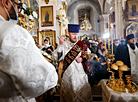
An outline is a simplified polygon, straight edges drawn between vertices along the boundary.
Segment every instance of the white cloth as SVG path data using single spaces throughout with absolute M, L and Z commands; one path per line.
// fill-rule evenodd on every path
M 131 69 L 132 81 L 136 83 L 137 85 L 138 83 L 138 49 L 135 44 L 135 49 L 134 50 L 130 48 L 131 47 L 127 44 L 129 52 L 130 60 L 131 65 Z
M 41 49 L 46 48 L 52 46 L 48 44 L 44 44 L 41 48 Z
M 113 90 L 106 85 L 106 84 L 108 80 L 109 79 L 103 79 L 97 84 L 101 86 L 102 92 L 102 102 L 138 102 L 138 89 L 136 92 L 130 93 L 126 93 Z
M 56 86 L 58 78 L 56 71 L 53 65 L 46 60 L 45 59 L 42 55 L 39 50 L 36 46 L 34 41 L 32 37 L 28 32 L 28 31 L 21 27 L 15 24 L 10 23 L 12 22 L 5 21 L 0 15 L 0 71 L 4 72 L 5 73 L 11 78 L 11 82 L 13 82 L 14 83 L 7 82 L 8 81 L 3 79 L 5 78 L 0 77 L 0 82 L 3 82 L 5 84 L 2 84 L 0 83 L 0 90 L 2 90 L 4 87 L 5 91 L 4 92 L 0 91 L 0 94 L 3 94 L 15 93 L 15 95 L 11 97 L 8 97 L 4 98 L 0 95 L 0 102 L 27 102 L 24 100 L 26 99 L 30 102 L 35 102 L 35 98 L 34 100 L 33 98 L 42 94 L 46 91 Z M 11 88 L 5 87 L 6 85 L 4 82 L 5 82 L 12 85 L 13 83 L 16 90 L 15 90 L 11 92 L 9 91 L 13 90 L 11 86 Z M 23 96 L 25 99 L 22 98 Z M 4 30 L 5 28 L 5 32 Z
M 84 71 L 83 67 L 81 63 L 77 63 L 75 59 L 69 66 L 66 70 L 63 75 L 61 84 L 60 99 L 61 102 L 90 102 L 92 98 L 91 88 L 88 82 L 88 78 L 86 73 Z M 59 59 L 62 60 L 63 60 L 65 56 L 71 49 L 74 45 L 74 43 L 72 43 L 68 40 L 66 40 L 63 45 L 59 45 L 57 49 L 53 52 L 53 58 L 57 59 L 57 52 L 62 52 L 63 54 L 61 58 Z M 78 56 L 77 57 L 81 56 L 81 51 Z M 90 50 L 89 51 L 90 53 Z

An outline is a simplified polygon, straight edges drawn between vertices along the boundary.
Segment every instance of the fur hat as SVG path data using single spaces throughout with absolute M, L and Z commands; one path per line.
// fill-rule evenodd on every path
M 135 34 L 131 34 L 127 35 L 126 39 L 127 41 L 131 39 L 135 38 L 134 35 Z

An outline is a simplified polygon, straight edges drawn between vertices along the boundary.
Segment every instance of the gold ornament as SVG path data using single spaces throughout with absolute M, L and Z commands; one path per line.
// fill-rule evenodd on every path
M 49 2 L 49 0 L 44 0 L 47 5 Z

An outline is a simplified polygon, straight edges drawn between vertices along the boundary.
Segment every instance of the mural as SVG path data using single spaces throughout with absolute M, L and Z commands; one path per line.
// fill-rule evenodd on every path
M 127 7 L 128 11 L 127 9 L 128 13 L 128 19 L 129 21 L 133 21 L 138 20 L 138 1 L 127 1 Z
M 126 29 L 126 36 L 130 34 L 135 34 L 135 37 L 138 38 L 138 22 L 134 22 L 130 24 Z

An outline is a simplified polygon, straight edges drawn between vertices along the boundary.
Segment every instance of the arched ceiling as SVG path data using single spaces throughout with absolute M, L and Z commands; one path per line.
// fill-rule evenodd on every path
M 95 8 L 100 10 L 99 11 L 103 12 L 102 11 L 101 6 L 99 2 L 100 1 L 102 2 L 103 0 L 67 0 L 67 9 L 74 3 L 80 1 L 84 1 L 84 3 L 88 1 L 90 1 L 94 3 L 94 5 L 95 3 L 97 7 Z

